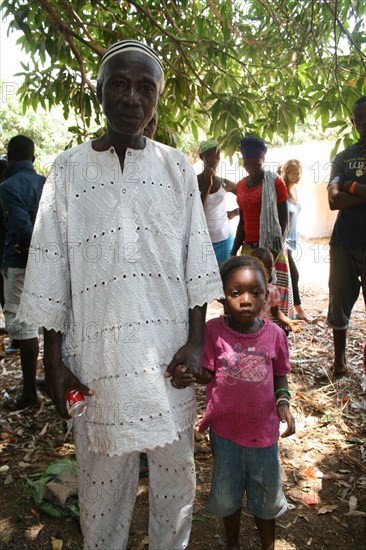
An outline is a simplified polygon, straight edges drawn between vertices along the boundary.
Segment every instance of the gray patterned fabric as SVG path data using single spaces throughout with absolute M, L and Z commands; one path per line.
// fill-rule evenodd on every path
M 265 171 L 264 174 L 262 189 L 262 202 L 260 218 L 260 237 L 259 246 L 262 247 L 278 251 L 282 250 L 282 232 L 278 217 L 276 191 L 274 183 L 278 176 L 278 175 L 272 172 Z

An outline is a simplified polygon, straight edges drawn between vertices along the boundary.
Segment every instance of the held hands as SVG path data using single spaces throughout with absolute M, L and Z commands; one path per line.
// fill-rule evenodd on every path
M 171 383 L 175 388 L 180 389 L 187 387 L 195 381 L 197 376 L 200 376 L 202 372 L 201 365 L 202 351 L 202 347 L 191 344 L 188 342 L 177 351 L 168 367 L 164 376 L 167 378 L 172 378 Z
M 178 389 L 183 389 L 187 387 L 196 381 L 195 377 L 187 372 L 187 367 L 184 365 L 177 365 L 174 369 L 171 382 L 172 386 Z
M 277 404 L 277 413 L 279 417 L 281 422 L 283 423 L 287 422 L 287 429 L 281 434 L 281 438 L 289 437 L 294 434 L 296 430 L 295 425 L 295 420 L 287 404 L 285 403 Z

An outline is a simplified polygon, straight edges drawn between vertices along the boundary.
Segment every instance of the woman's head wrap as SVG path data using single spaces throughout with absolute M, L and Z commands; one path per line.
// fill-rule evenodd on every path
M 99 74 L 104 66 L 113 56 L 126 52 L 131 51 L 139 52 L 151 58 L 156 63 L 163 73 L 163 66 L 161 61 L 153 49 L 146 45 L 138 41 L 134 40 L 124 40 L 114 44 L 107 49 L 102 58 L 100 62 L 99 69 Z
M 267 152 L 267 148 L 265 144 L 261 139 L 250 136 L 243 138 L 241 138 L 240 143 L 240 148 L 243 158 L 246 159 L 252 158 L 256 159 L 260 159 L 264 160 L 266 152 Z
M 213 149 L 218 147 L 218 142 L 214 140 L 208 140 L 206 141 L 202 141 L 199 146 L 199 155 L 200 155 L 206 152 L 211 149 Z

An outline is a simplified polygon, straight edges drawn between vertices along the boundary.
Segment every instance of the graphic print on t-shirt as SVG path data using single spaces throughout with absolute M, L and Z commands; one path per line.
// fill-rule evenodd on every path
M 234 384 L 238 381 L 258 383 L 264 381 L 267 377 L 266 361 L 268 353 L 265 348 L 245 347 L 242 344 L 238 343 L 233 346 L 232 350 L 222 355 L 219 360 L 220 363 L 226 378 L 226 383 L 230 384 Z

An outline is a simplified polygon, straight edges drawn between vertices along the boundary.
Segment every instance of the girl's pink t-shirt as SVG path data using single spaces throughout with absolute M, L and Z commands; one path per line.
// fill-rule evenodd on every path
M 267 447 L 277 443 L 279 436 L 279 418 L 277 413 L 274 392 L 274 376 L 286 375 L 290 370 L 288 345 L 285 332 L 271 321 L 265 321 L 261 329 L 253 334 L 241 334 L 234 331 L 226 324 L 227 317 L 219 317 L 206 322 L 206 336 L 202 367 L 214 372 L 214 376 L 206 389 L 206 410 L 199 429 L 201 433 L 210 426 L 213 432 L 240 445 L 250 447 Z

